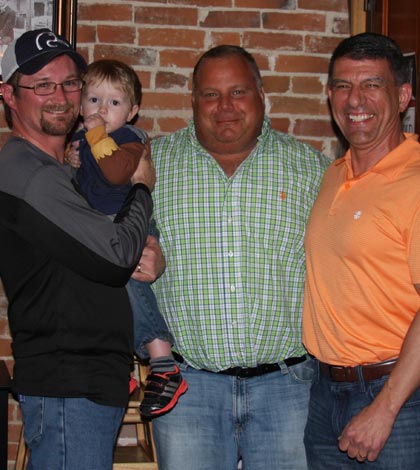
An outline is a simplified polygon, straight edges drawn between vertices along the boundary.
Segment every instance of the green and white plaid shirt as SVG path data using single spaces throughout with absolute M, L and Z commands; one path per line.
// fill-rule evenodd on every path
M 236 366 L 252 367 L 260 363 L 274 363 L 293 356 L 301 356 L 306 352 L 301 343 L 301 315 L 305 266 L 303 241 L 305 226 L 325 169 L 331 161 L 309 146 L 270 128 L 270 121 L 266 118 L 256 148 L 229 179 L 216 162 L 201 146 L 197 140 L 193 124 L 173 134 L 152 140 L 152 155 L 158 175 L 154 194 L 154 214 L 160 234 L 160 241 L 167 263 L 166 272 L 153 286 L 162 312 L 176 340 L 175 348 L 192 367 L 216 371 Z

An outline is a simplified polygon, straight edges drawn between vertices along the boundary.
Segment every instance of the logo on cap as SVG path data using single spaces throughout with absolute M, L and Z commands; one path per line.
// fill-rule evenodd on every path
M 66 48 L 70 47 L 67 42 L 64 41 L 59 38 L 52 32 L 43 32 L 39 34 L 38 34 L 36 38 L 36 45 L 37 49 L 41 51 L 42 50 L 46 48 L 54 48 L 58 47 L 58 43 L 63 44 Z M 44 37 L 47 36 L 47 38 Z

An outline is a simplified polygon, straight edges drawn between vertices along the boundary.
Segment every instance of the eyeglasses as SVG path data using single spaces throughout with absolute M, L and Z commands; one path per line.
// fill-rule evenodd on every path
M 31 89 L 37 95 L 45 96 L 46 95 L 50 95 L 55 93 L 58 85 L 60 85 L 65 93 L 69 93 L 76 92 L 82 89 L 84 82 L 82 79 L 71 79 L 65 81 L 61 83 L 49 82 L 44 82 L 38 83 L 33 86 L 29 86 L 17 85 L 17 87 L 27 89 Z

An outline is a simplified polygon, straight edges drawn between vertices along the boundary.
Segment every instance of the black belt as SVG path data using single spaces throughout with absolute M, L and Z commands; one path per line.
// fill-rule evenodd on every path
M 280 364 L 276 363 L 270 364 L 260 364 L 254 367 L 247 368 L 241 367 L 234 367 L 216 372 L 215 373 L 233 376 L 239 378 L 247 378 L 259 376 L 269 373 L 281 370 Z M 305 361 L 307 357 L 306 355 L 298 357 L 291 357 L 286 359 L 282 362 L 288 367 L 293 366 Z M 178 362 L 183 363 L 185 359 L 180 355 L 174 351 L 173 356 Z
M 327 364 L 328 363 L 319 362 L 320 372 L 331 380 L 337 382 L 356 382 L 360 380 L 359 369 L 360 368 L 361 375 L 365 381 L 376 380 L 386 375 L 389 375 L 393 369 L 396 363 L 396 359 L 391 360 L 379 363 L 365 365 L 353 367 L 347 366 L 339 366 Z

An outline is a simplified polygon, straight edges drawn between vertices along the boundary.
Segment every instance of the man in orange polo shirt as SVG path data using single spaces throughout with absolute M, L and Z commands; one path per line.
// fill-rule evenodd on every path
M 364 33 L 346 39 L 339 44 L 332 56 L 329 69 L 328 94 L 334 119 L 350 146 L 344 157 L 332 163 L 327 171 L 307 227 L 305 246 L 307 258 L 307 273 L 303 322 L 305 347 L 319 360 L 318 377 L 311 390 L 310 408 L 304 437 L 309 470 L 328 470 L 360 468 L 360 462 L 369 461 L 369 469 L 414 470 L 420 466 L 420 344 L 420 281 L 420 146 L 416 135 L 403 134 L 400 116 L 409 103 L 412 93 L 405 61 L 398 46 L 388 37 L 371 33 Z

